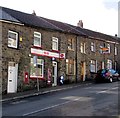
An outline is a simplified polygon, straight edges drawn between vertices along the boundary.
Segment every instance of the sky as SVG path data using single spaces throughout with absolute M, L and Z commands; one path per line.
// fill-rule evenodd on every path
M 83 27 L 91 30 L 96 31 L 110 35 L 113 35 L 118 34 L 118 3 L 120 0 L 0 0 L 0 6 L 1 6 L 17 10 L 27 13 L 31 13 L 30 14 L 34 11 L 33 10 L 35 11 L 37 16 L 45 17 L 46 18 L 55 20 L 63 22 L 76 26 L 79 20 L 82 20 L 83 22 Z

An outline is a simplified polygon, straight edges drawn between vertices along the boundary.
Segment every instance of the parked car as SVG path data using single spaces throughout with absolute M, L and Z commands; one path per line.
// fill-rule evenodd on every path
M 96 77 L 95 78 L 95 82 L 106 82 L 104 81 L 108 82 L 112 82 L 116 80 L 120 81 L 118 80 L 120 80 L 120 76 L 116 70 L 112 69 L 100 69 L 102 70 L 98 70 L 97 73 Z

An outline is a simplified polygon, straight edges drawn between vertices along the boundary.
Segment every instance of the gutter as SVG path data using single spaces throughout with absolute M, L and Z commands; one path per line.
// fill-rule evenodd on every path
M 0 19 L 0 22 L 8 23 L 17 25 L 24 26 L 24 24 L 16 22 L 9 21 Z

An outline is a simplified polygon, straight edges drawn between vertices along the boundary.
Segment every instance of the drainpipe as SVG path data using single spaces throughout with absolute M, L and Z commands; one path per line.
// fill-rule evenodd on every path
M 77 45 L 78 40 L 77 42 L 78 39 L 78 36 L 76 36 L 76 48 L 75 52 L 76 50 L 75 55 L 75 68 L 76 66 L 75 71 L 75 81 L 77 84 L 77 76 L 78 72 L 76 71 L 78 71 L 77 66 L 77 50 L 78 52 Z

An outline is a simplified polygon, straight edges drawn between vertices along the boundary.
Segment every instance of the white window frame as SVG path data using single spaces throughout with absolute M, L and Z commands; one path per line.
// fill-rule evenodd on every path
M 73 38 L 69 39 L 68 40 L 68 50 L 73 50 L 74 52 L 75 47 L 75 43 Z
M 58 51 L 58 38 L 56 37 L 52 37 L 52 50 L 54 50 Z
M 91 51 L 94 52 L 95 52 L 95 43 L 93 42 L 91 42 Z
M 41 47 L 41 33 L 39 32 L 34 32 L 34 46 Z M 39 44 L 35 44 L 35 37 L 39 39 Z
M 81 41 L 80 46 L 81 53 L 85 53 L 83 54 L 87 53 L 85 52 L 85 48 L 86 44 L 82 42 Z
M 102 60 L 101 65 L 102 69 L 106 68 L 105 67 L 105 62 L 103 61 Z
M 18 48 L 18 33 L 10 30 L 8 32 L 8 47 L 14 48 Z M 15 38 L 17 39 L 15 39 L 9 37 L 9 33 L 12 33 L 16 35 L 16 37 Z M 13 41 L 14 43 L 14 39 L 15 40 L 15 45 L 12 44 Z M 9 45 L 9 43 L 10 41 L 12 45 Z
M 90 72 L 97 72 L 97 60 L 91 60 L 90 63 Z
M 108 53 L 112 52 L 110 51 L 111 49 L 110 48 L 110 44 L 108 44 L 107 43 Z
M 115 52 L 114 52 L 116 56 L 118 54 L 117 50 L 118 52 L 116 45 L 115 48 Z
M 107 69 L 112 69 L 112 60 L 108 59 L 107 60 Z
M 31 65 L 35 70 L 34 76 L 33 73 L 32 74 L 30 70 L 30 77 L 33 78 L 44 78 L 44 60 L 42 59 L 37 59 L 37 63 L 35 67 L 34 62 L 34 57 L 30 59 L 32 60 L 30 61 L 31 63 Z M 37 70 L 38 72 L 37 68 L 38 70 L 38 65 L 41 65 L 42 67 L 42 71 L 41 75 L 37 75 Z M 41 63 L 39 63 L 40 60 Z M 31 69 L 31 68 L 30 67 L 30 69 Z

